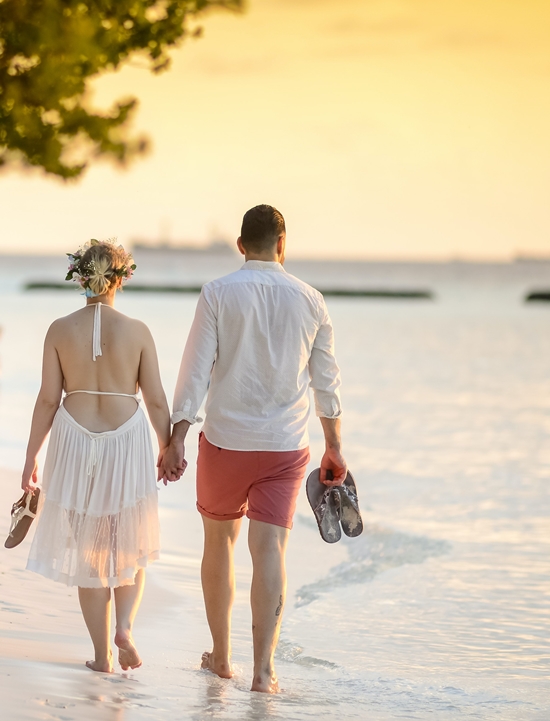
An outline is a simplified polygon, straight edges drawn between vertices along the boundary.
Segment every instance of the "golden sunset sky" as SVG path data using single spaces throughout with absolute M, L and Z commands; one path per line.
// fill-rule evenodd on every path
M 141 100 L 134 127 L 152 138 L 151 154 L 122 171 L 106 163 L 96 164 L 78 184 L 66 184 L 38 173 L 4 172 L 0 175 L 0 251 L 68 252 L 89 238 L 117 236 L 124 244 L 136 238 L 204 242 L 214 235 L 236 238 L 244 210 L 263 201 L 277 206 L 287 218 L 288 254 L 299 256 L 436 259 L 460 258 L 507 259 L 518 253 L 550 254 L 550 2 L 546 0 L 251 0 L 245 14 L 215 13 L 204 17 L 205 36 L 174 51 L 172 69 L 157 77 L 136 65 L 100 79 L 94 85 L 93 106 L 103 109 L 120 96 L 135 95 Z

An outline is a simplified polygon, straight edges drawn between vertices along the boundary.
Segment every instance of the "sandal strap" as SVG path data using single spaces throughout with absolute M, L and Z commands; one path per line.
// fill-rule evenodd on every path
M 17 504 L 14 504 L 11 514 L 12 518 L 10 526 L 9 535 L 12 536 L 15 529 L 24 516 L 30 516 L 33 520 L 36 516 L 36 513 L 34 513 L 29 509 L 31 498 L 32 500 L 32 494 L 29 493 L 28 501 L 26 498 L 25 506 L 17 506 Z

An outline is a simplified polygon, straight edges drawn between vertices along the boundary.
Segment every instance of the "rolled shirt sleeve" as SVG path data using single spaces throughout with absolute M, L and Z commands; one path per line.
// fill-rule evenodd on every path
M 340 417 L 342 413 L 340 394 L 341 379 L 340 370 L 337 364 L 334 353 L 334 341 L 332 323 L 323 299 L 321 310 L 321 322 L 312 349 L 309 362 L 310 386 L 313 390 L 315 406 L 317 416 L 333 419 Z
M 192 424 L 203 421 L 197 414 L 207 392 L 212 368 L 215 361 L 218 346 L 217 315 L 215 311 L 215 304 L 209 296 L 208 289 L 206 285 L 202 290 L 198 301 L 194 319 L 189 334 L 184 351 L 175 390 L 171 420 L 173 424 L 185 420 Z

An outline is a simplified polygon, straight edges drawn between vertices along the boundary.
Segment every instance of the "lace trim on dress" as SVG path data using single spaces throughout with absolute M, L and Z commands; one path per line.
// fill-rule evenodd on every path
M 99 516 L 66 508 L 51 500 L 46 498 L 41 511 L 41 525 L 49 529 L 47 543 L 32 546 L 27 568 L 55 581 L 68 585 L 90 588 L 113 587 L 133 584 L 136 572 L 159 557 L 157 494 L 156 488 L 152 493 L 138 500 L 135 505 L 123 508 L 117 513 Z

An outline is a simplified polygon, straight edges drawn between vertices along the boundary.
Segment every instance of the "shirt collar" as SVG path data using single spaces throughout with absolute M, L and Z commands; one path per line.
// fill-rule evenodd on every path
M 252 270 L 268 271 L 277 272 L 286 272 L 283 267 L 281 263 L 274 261 L 270 261 L 250 260 L 245 262 L 241 269 Z

